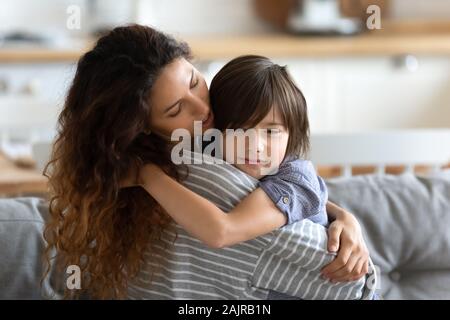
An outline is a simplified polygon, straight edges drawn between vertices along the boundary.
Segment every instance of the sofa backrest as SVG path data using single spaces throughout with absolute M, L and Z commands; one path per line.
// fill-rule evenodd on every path
M 381 293 L 385 299 L 450 299 L 450 170 L 430 176 L 421 177 L 411 174 L 395 175 L 364 175 L 347 178 L 331 179 L 327 181 L 329 192 L 330 200 L 338 204 L 356 215 L 362 225 L 374 264 L 380 268 L 381 276 Z

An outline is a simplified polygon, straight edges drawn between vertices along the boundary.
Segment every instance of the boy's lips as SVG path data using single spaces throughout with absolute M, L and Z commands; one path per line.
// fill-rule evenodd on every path
M 270 161 L 264 160 L 259 159 L 257 160 L 246 158 L 239 158 L 240 162 L 244 162 L 247 165 L 265 166 L 266 166 L 270 164 Z

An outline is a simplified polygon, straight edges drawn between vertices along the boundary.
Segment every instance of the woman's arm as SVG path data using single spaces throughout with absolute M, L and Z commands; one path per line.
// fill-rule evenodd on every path
M 350 213 L 328 200 L 326 207 L 329 219 L 332 222 L 328 230 L 329 237 L 328 244 L 328 250 L 332 252 L 338 252 L 337 258 L 331 263 L 321 270 L 324 277 L 329 279 L 334 282 L 353 281 L 358 279 L 365 275 L 368 271 L 368 265 L 369 255 L 367 247 L 363 238 L 361 227 L 355 217 Z
M 245 198 L 230 212 L 226 213 L 206 199 L 198 195 L 167 175 L 158 167 L 154 165 L 146 165 L 141 170 L 140 174 L 142 187 L 166 210 L 169 215 L 189 233 L 209 246 L 215 248 L 221 248 L 252 239 L 272 231 L 286 224 L 287 218 L 275 205 L 262 189 L 258 188 Z

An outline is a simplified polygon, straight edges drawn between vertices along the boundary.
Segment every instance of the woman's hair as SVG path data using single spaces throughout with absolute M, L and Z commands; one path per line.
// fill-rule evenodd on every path
M 273 107 L 278 108 L 284 123 L 289 133 L 286 155 L 297 157 L 306 155 L 309 149 L 309 125 L 305 98 L 284 67 L 274 63 L 264 56 L 246 55 L 234 59 L 227 63 L 214 77 L 210 86 L 210 100 L 214 115 L 216 128 L 222 131 L 226 129 L 235 129 L 244 127 L 253 127 L 267 115 Z
M 52 258 L 51 253 L 55 251 L 59 268 L 66 268 L 70 265 L 77 265 L 81 268 L 82 290 L 73 292 L 66 289 L 65 297 L 78 297 L 86 294 L 92 298 L 125 298 L 128 280 L 137 275 L 143 260 L 144 251 L 170 220 L 154 200 L 141 188 L 120 189 L 120 181 L 128 175 L 130 169 L 150 162 L 162 166 L 167 173 L 178 179 L 165 141 L 154 134 L 148 135 L 151 107 L 148 103 L 149 92 L 163 67 L 178 58 L 190 58 L 190 48 L 153 28 L 137 25 L 116 28 L 98 40 L 94 48 L 82 56 L 78 63 L 76 73 L 58 121 L 58 134 L 54 144 L 51 159 L 44 172 L 49 179 L 50 193 L 50 219 L 46 225 L 45 236 L 48 243 L 46 250 L 46 259 L 49 264 L 45 278 L 48 274 Z

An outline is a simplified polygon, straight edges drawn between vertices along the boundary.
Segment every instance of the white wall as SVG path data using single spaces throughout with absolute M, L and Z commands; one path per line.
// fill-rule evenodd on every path
M 386 129 L 415 128 L 450 128 L 450 59 L 446 57 L 437 57 L 417 56 L 417 67 L 409 68 L 396 57 L 381 56 L 379 57 L 358 57 L 323 59 L 304 58 L 300 59 L 278 59 L 274 62 L 287 66 L 289 71 L 304 94 L 307 101 L 311 130 L 316 133 L 323 132 L 349 132 Z M 224 65 L 226 61 L 219 61 L 209 64 L 199 65 L 209 84 L 215 73 Z
M 345 132 L 405 128 L 450 128 L 450 59 L 445 58 L 418 56 L 418 69 L 411 70 L 389 57 L 365 58 L 347 58 L 324 60 L 287 61 L 290 71 L 304 93 L 308 103 L 312 132 Z
M 392 18 L 401 19 L 421 19 L 432 18 L 445 19 L 450 20 L 450 0 L 391 0 L 391 10 L 390 14 Z
M 270 30 L 270 28 L 255 15 L 252 8 L 253 0 L 137 0 L 138 5 L 137 16 L 139 22 L 155 26 L 167 32 L 183 35 L 202 34 L 225 34 L 252 33 Z M 424 19 L 429 18 L 450 19 L 450 0 L 391 0 L 390 17 L 398 19 Z
M 255 15 L 252 9 L 252 0 L 122 0 L 118 1 L 110 0 L 59 0 L 41 0 L 37 1 L 29 0 L 0 0 L 0 33 L 13 30 L 34 31 L 57 33 L 80 34 L 86 33 L 92 25 L 91 13 L 94 6 L 98 7 L 99 20 L 116 24 L 121 24 L 134 21 L 141 23 L 153 25 L 170 33 L 175 33 L 183 35 L 221 33 L 231 34 L 260 32 L 268 29 Z M 71 31 L 66 29 L 66 20 L 68 15 L 66 11 L 69 5 L 79 5 L 82 11 L 81 23 L 82 31 Z
M 0 0 L 0 32 L 15 30 L 19 29 L 26 31 L 39 31 L 66 32 L 66 10 L 69 4 L 81 5 L 84 5 L 84 0 L 41 0 L 37 1 L 23 0 Z
M 260 32 L 269 30 L 270 28 L 260 21 L 253 11 L 253 0 L 192 0 L 188 1 L 184 0 L 140 0 L 138 6 L 138 22 L 153 25 L 167 32 L 181 35 L 204 34 L 240 34 Z
M 413 72 L 401 67 L 396 67 L 391 57 L 374 58 L 322 59 L 304 59 L 279 61 L 288 65 L 294 77 L 304 92 L 308 101 L 312 129 L 316 131 L 348 131 L 387 128 L 450 127 L 450 58 L 419 57 L 419 68 Z M 258 21 L 251 9 L 252 0 L 136 0 L 136 19 L 140 22 L 154 25 L 167 32 L 183 35 L 200 34 L 230 34 L 259 32 L 264 31 L 266 27 Z M 66 8 L 68 4 L 79 4 L 83 7 L 89 0 L 0 0 L 0 31 L 11 30 L 19 27 L 24 30 L 44 30 L 65 31 Z M 0 79 L 7 79 L 13 92 L 18 92 L 30 82 L 41 83 L 35 98 L 37 102 L 60 107 L 67 86 L 69 82 L 70 66 L 44 66 L 0 65 Z M 431 17 L 450 17 L 450 0 L 393 0 L 393 16 L 401 18 L 426 16 Z M 105 14 L 104 21 L 119 21 L 128 18 L 121 13 L 128 8 L 125 1 L 101 0 L 99 4 Z M 209 82 L 224 62 L 219 61 L 211 64 L 205 64 L 203 69 Z M 0 100 L 0 106 L 10 104 L 9 97 L 2 96 Z M 32 98 L 19 97 L 24 104 Z
M 122 24 L 131 22 L 136 20 L 134 16 L 137 0 L 121 0 L 119 1 L 107 0 L 41 0 L 37 1 L 33 0 L 0 0 L 0 33 L 15 30 L 44 33 L 55 36 L 72 35 L 87 35 L 91 29 L 102 23 L 110 23 L 114 25 Z M 69 30 L 66 26 L 66 22 L 69 15 L 67 8 L 72 5 L 80 6 L 81 14 L 81 30 Z
M 131 20 L 156 26 L 167 32 L 183 35 L 202 34 L 227 34 L 250 33 L 266 31 L 270 28 L 258 19 L 252 10 L 253 0 L 113 0 L 51 0 L 0 0 L 0 32 L 16 29 L 29 30 L 47 30 L 54 33 L 84 33 L 90 27 L 88 8 L 90 4 L 96 3 L 99 8 L 99 15 L 101 20 L 106 22 L 125 23 Z M 419 18 L 437 18 L 450 19 L 450 0 L 391 0 L 391 16 L 398 19 Z M 65 28 L 67 5 L 80 5 L 82 12 L 82 30 L 78 32 L 70 31 Z

